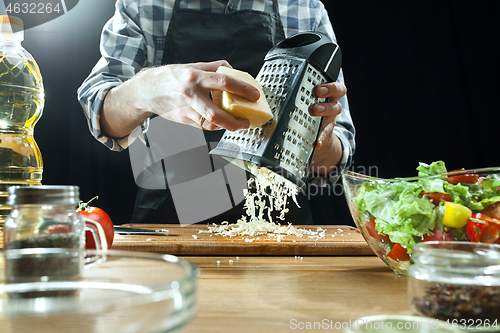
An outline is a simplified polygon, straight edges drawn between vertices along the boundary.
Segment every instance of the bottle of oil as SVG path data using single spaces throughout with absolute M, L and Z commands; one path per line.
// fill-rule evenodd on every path
M 38 65 L 30 53 L 26 51 L 21 44 L 24 39 L 24 28 L 22 20 L 16 17 L 3 15 L 0 19 L 0 230 L 11 209 L 6 203 L 8 195 L 8 187 L 13 185 L 22 186 L 40 185 L 42 178 L 42 157 L 33 135 L 35 125 L 42 113 L 44 102 L 44 92 L 42 79 Z

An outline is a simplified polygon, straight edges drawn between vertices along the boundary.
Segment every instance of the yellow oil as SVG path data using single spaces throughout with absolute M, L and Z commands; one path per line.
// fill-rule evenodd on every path
M 0 43 L 0 229 L 10 212 L 10 208 L 6 203 L 8 194 L 7 190 L 9 186 L 28 186 L 41 184 L 43 167 L 42 157 L 33 135 L 35 125 L 41 116 L 44 102 L 44 93 L 42 80 L 38 66 L 30 54 L 17 43 Z

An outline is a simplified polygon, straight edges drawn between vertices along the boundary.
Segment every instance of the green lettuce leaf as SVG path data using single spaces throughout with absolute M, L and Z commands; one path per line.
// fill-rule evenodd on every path
M 432 230 L 440 223 L 439 218 L 440 213 L 438 208 L 428 199 L 419 195 L 423 189 L 423 185 L 416 182 L 396 182 L 384 184 L 364 183 L 359 189 L 356 198 L 356 202 L 360 212 L 367 212 L 376 218 L 376 227 L 378 232 L 384 235 L 388 235 L 391 241 L 399 243 L 406 248 L 409 253 L 412 253 L 412 248 L 418 239 Z
M 439 174 L 446 173 L 447 171 L 445 164 L 443 161 L 437 161 L 435 162 L 434 162 L 429 165 L 425 163 L 421 162 L 420 162 L 418 167 L 417 168 L 418 172 L 419 170 L 418 176 L 421 177 Z

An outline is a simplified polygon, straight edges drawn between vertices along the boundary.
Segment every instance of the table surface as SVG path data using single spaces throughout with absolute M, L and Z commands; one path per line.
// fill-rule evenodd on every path
M 198 314 L 186 328 L 185 332 L 288 332 L 316 326 L 318 330 L 341 331 L 343 327 L 356 323 L 356 319 L 367 316 L 385 314 L 412 315 L 407 299 L 407 278 L 395 274 L 372 252 L 357 229 L 345 226 L 321 226 L 327 230 L 326 237 L 320 240 L 307 238 L 300 239 L 288 236 L 280 243 L 274 238 L 263 237 L 250 243 L 246 243 L 240 239 L 197 233 L 202 226 L 181 226 L 166 225 L 155 228 L 171 230 L 171 236 L 118 235 L 112 249 L 172 253 L 197 265 L 201 273 L 198 282 Z M 315 230 L 316 226 L 298 226 Z M 129 227 L 142 227 L 136 224 Z M 194 234 L 200 235 L 196 240 Z
M 288 332 L 296 330 L 341 332 L 342 328 L 356 323 L 356 319 L 367 316 L 384 314 L 403 315 L 412 315 L 407 299 L 407 278 L 395 274 L 375 255 L 347 255 L 341 252 L 336 255 L 229 255 L 177 255 L 195 264 L 201 270 L 197 285 L 197 302 L 198 310 L 194 319 L 188 324 L 183 332 L 215 332 L 220 333 L 231 332 Z M 118 243 L 128 241 L 122 237 L 118 237 Z M 331 238 L 338 242 L 343 242 L 342 237 Z M 353 234 L 353 241 L 357 242 L 359 235 Z M 173 238 L 164 237 L 165 243 Z M 311 329 L 320 325 L 321 329 Z
M 271 256 L 185 256 L 183 258 L 197 265 L 201 272 L 198 283 L 198 313 L 192 322 L 186 327 L 185 332 L 288 332 L 296 330 L 316 331 L 306 327 L 316 327 L 320 331 L 342 331 L 341 326 L 353 325 L 356 319 L 366 316 L 385 314 L 412 315 L 407 300 L 407 278 L 394 274 L 377 256 L 306 256 L 302 257 L 288 256 L 275 257 Z

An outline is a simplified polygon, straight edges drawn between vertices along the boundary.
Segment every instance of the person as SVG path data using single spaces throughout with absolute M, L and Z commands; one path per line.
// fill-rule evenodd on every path
M 215 72 L 219 66 L 226 66 L 248 72 L 255 77 L 264 62 L 264 57 L 271 48 L 287 37 L 303 31 L 319 31 L 337 41 L 325 6 L 318 0 L 117 0 L 115 13 L 103 29 L 100 48 L 102 56 L 78 90 L 78 98 L 85 112 L 90 130 L 94 137 L 113 151 L 121 151 L 134 146 L 139 142 L 144 142 L 158 170 L 161 163 L 164 175 L 168 173 L 168 159 L 156 160 L 150 152 L 154 149 L 149 136 L 165 136 L 163 147 L 185 142 L 187 137 L 197 135 L 193 130 L 203 133 L 207 143 L 217 141 L 225 130 L 234 131 L 248 128 L 248 121 L 236 118 L 221 109 L 211 97 L 214 92 L 227 91 L 253 101 L 259 99 L 259 92 L 254 87 L 240 80 Z M 351 163 L 355 148 L 354 129 L 349 110 L 342 70 L 337 81 L 318 85 L 312 93 L 327 100 L 312 107 L 311 115 L 324 117 L 308 179 L 308 186 L 333 186 L 339 178 L 339 171 Z M 178 203 L 185 201 L 190 208 L 190 197 L 185 195 L 180 199 L 172 198 L 173 184 L 167 180 L 157 188 L 142 184 L 161 184 L 162 180 L 143 172 L 136 181 L 139 185 L 132 222 L 165 223 L 183 223 Z M 301 208 L 299 214 L 289 213 L 287 218 L 298 224 L 313 223 L 307 207 L 307 194 L 303 194 L 299 200 Z M 211 216 L 213 221 L 233 220 L 245 212 L 241 204 L 234 203 L 224 214 Z M 182 160 L 181 155 L 168 153 L 170 162 Z M 198 222 L 205 223 L 212 220 L 198 218 Z M 217 195 L 204 195 L 213 201 Z M 172 130 L 173 124 L 182 126 Z M 153 135 L 152 128 L 160 129 Z M 191 160 L 190 165 L 200 164 Z M 205 207 L 198 202 L 197 207 Z

